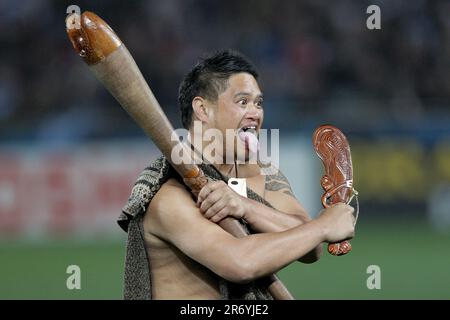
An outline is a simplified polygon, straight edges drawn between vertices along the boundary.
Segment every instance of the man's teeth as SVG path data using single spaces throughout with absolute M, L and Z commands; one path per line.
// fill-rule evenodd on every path
M 248 127 L 244 127 L 243 130 L 245 132 L 249 130 L 256 130 L 256 127 L 254 126 L 250 126 Z

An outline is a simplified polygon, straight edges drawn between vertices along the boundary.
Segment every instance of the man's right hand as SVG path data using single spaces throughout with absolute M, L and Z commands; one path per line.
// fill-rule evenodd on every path
M 321 222 L 324 228 L 325 241 L 331 243 L 341 242 L 341 241 L 350 239 L 354 236 L 355 226 L 356 221 L 353 214 L 354 208 L 346 204 L 342 203 L 338 203 L 326 209 L 322 210 L 318 218 Z

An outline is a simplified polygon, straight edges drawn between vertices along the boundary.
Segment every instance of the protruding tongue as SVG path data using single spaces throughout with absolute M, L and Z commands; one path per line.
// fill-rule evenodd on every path
M 242 129 L 239 133 L 239 136 L 241 140 L 245 143 L 251 153 L 257 153 L 257 152 L 259 149 L 259 143 L 258 139 L 254 133 L 250 130 L 246 131 L 242 131 Z

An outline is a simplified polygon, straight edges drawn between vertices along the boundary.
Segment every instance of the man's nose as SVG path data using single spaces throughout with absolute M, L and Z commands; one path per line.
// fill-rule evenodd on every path
M 249 118 L 257 120 L 261 119 L 262 109 L 257 107 L 256 103 L 250 103 L 247 105 L 246 116 L 248 118 Z

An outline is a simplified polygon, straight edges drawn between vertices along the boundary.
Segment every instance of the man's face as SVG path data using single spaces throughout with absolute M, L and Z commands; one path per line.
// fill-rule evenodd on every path
M 226 141 L 226 129 L 239 130 L 247 130 L 254 126 L 254 131 L 256 135 L 261 127 L 263 120 L 263 109 L 262 105 L 263 99 L 261 91 L 255 78 L 250 74 L 242 72 L 232 75 L 228 80 L 228 86 L 226 90 L 218 95 L 217 101 L 210 106 L 208 116 L 209 121 L 208 128 L 215 128 L 221 131 L 225 141 L 223 141 L 223 149 L 225 153 L 227 143 L 232 143 L 236 155 L 236 144 L 233 136 L 233 141 Z M 249 145 L 244 143 L 245 155 L 245 159 L 248 159 L 249 153 Z

